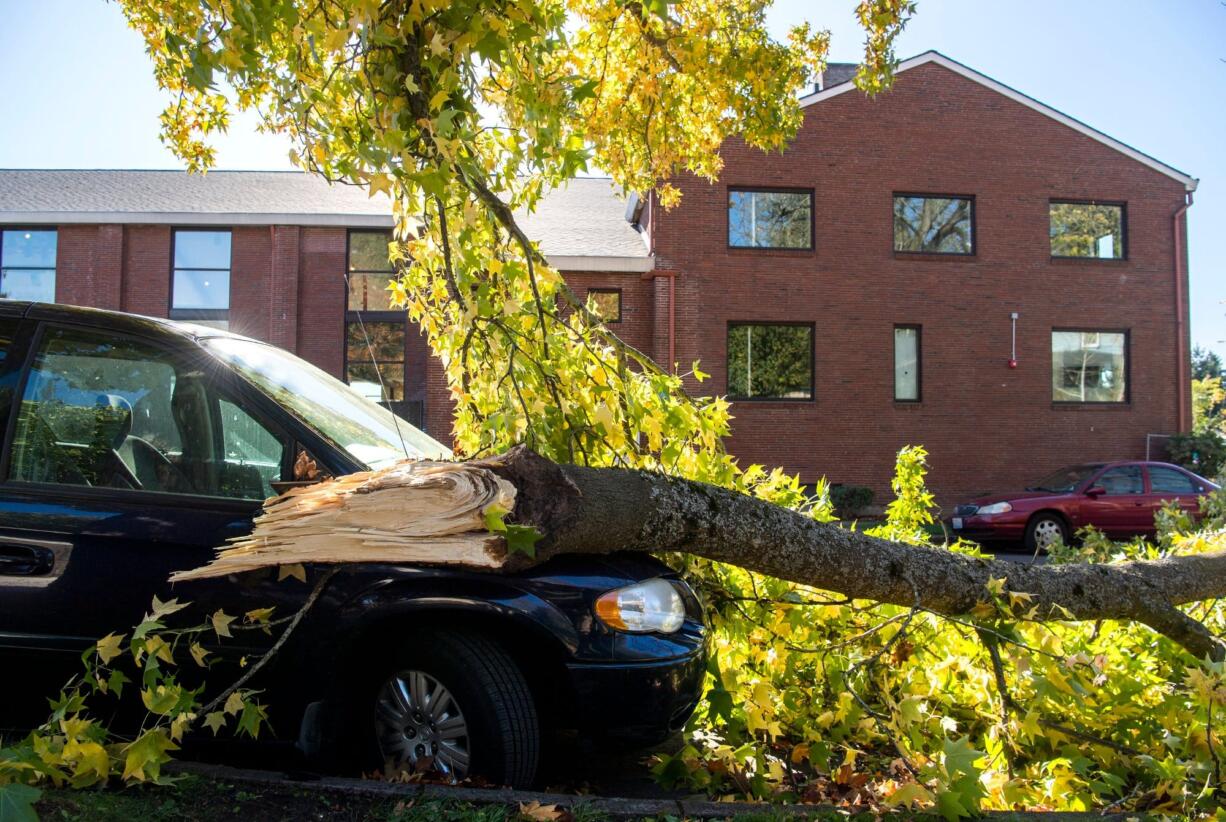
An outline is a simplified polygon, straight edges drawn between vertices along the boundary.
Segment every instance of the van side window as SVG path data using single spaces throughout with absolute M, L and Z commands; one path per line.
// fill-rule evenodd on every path
M 9 479 L 26 482 L 87 486 L 260 500 L 272 495 L 271 483 L 279 478 L 287 445 L 235 400 L 222 395 L 202 371 L 185 364 L 164 349 L 142 341 L 97 330 L 48 328 L 41 338 L 19 406 Z

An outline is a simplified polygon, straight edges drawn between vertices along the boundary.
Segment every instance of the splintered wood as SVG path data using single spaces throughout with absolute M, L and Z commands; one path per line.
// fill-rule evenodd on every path
M 397 562 L 457 564 L 483 568 L 499 568 L 505 555 L 505 542 L 486 528 L 483 514 L 490 505 L 513 511 L 516 491 L 513 485 L 488 470 L 471 464 L 427 461 L 408 461 L 376 471 L 362 472 L 292 490 L 266 504 L 250 535 L 232 539 L 208 566 L 173 574 L 171 582 L 222 576 L 267 567 L 305 563 Z

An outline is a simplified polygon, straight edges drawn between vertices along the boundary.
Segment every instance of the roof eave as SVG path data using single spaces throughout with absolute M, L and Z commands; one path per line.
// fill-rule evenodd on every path
M 930 50 L 903 61 L 896 68 L 896 73 L 901 73 L 920 65 L 934 63 L 982 85 L 1077 131 L 1183 184 L 1187 192 L 1196 191 L 1198 183 L 1197 179 L 1094 128 L 1070 116 L 934 50 Z M 803 108 L 857 89 L 853 82 L 848 81 L 804 97 L 798 101 Z
M 33 225 L 124 224 L 154 224 L 182 226 L 216 226 L 220 227 L 243 226 L 289 225 L 315 227 L 391 228 L 395 224 L 391 215 L 372 214 L 368 215 L 339 213 L 299 214 L 281 212 L 259 213 L 198 212 L 54 211 L 0 211 L 0 224 Z
M 650 256 L 632 256 L 560 255 L 547 253 L 546 256 L 551 266 L 560 271 L 575 271 L 625 273 L 645 273 L 654 270 L 656 260 Z

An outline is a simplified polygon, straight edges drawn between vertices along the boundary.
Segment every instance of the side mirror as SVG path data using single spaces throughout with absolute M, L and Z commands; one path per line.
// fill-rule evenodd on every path
M 1094 486 L 1089 488 L 1085 491 L 1085 495 L 1095 499 L 1106 494 L 1106 488 L 1099 486 Z

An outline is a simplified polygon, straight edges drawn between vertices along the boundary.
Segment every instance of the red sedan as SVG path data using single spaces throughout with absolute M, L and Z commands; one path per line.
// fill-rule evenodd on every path
M 1031 551 L 1045 549 L 1059 539 L 1067 543 L 1079 528 L 1090 524 L 1114 539 L 1154 534 L 1154 514 L 1168 501 L 1175 500 L 1193 516 L 1199 515 L 1199 496 L 1219 488 L 1216 484 L 1175 465 L 1159 462 L 1133 461 L 1074 465 L 1062 468 L 1021 492 L 987 495 L 957 506 L 948 523 L 955 534 L 977 542 L 1020 541 Z

